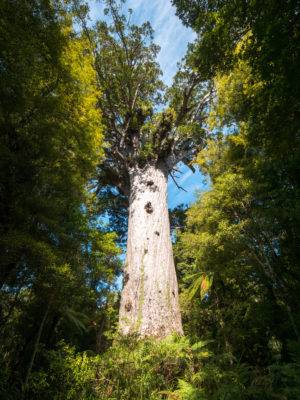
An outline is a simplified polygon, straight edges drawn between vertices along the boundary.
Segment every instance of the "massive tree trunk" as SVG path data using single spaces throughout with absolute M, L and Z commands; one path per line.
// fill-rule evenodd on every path
M 130 178 L 129 223 L 128 228 L 127 251 L 124 274 L 124 285 L 121 300 L 119 324 L 121 333 L 125 335 L 135 333 L 142 337 L 149 336 L 161 338 L 175 332 L 183 334 L 178 298 L 178 287 L 173 257 L 167 201 L 167 172 L 163 166 L 148 165 L 142 169 L 137 167 L 129 170 Z

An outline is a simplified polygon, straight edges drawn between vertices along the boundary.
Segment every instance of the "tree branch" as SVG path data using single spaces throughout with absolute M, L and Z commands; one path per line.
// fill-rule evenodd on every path
M 203 109 L 207 103 L 207 101 L 210 97 L 212 93 L 211 89 L 209 92 L 205 94 L 199 103 L 197 107 L 190 120 L 190 124 L 191 123 L 195 122 L 197 117 Z
M 177 183 L 172 173 L 172 171 L 170 171 L 170 175 L 177 188 L 184 191 L 185 192 L 187 192 L 187 190 L 186 190 Z
M 194 74 L 193 74 L 190 80 L 191 81 L 191 85 L 186 87 L 183 91 L 183 99 L 175 124 L 175 126 L 179 126 L 179 125 L 182 121 L 182 120 L 186 115 L 186 113 L 188 109 L 188 104 L 193 91 L 199 81 L 199 78 Z

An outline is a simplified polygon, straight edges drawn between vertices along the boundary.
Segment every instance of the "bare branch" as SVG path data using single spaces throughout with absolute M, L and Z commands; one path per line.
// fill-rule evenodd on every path
M 211 89 L 209 92 L 205 94 L 199 103 L 196 109 L 191 118 L 190 123 L 192 123 L 196 121 L 196 119 L 200 113 L 204 108 L 206 106 L 207 102 L 211 96 Z
M 183 172 L 174 167 L 173 166 L 173 170 L 178 173 L 181 174 L 183 174 Z
M 186 190 L 177 183 L 171 171 L 170 174 L 170 175 L 177 188 L 184 191 L 185 192 L 187 192 L 187 190 Z

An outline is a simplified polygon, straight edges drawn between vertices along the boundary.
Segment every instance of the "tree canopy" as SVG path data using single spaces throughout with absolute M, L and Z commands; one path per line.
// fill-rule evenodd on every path
M 131 11 L 127 16 L 122 14 L 116 1 L 107 1 L 106 13 L 111 19 L 111 23 L 100 21 L 96 26 L 95 30 L 85 29 L 95 53 L 95 67 L 99 84 L 102 89 L 102 94 L 99 101 L 105 127 L 105 139 L 108 144 L 105 149 L 106 157 L 101 169 L 102 175 L 106 172 L 109 184 L 113 184 L 120 189 L 123 194 L 128 195 L 128 168 L 136 164 L 141 166 L 149 162 L 163 161 L 170 172 L 179 161 L 183 161 L 189 164 L 197 150 L 203 142 L 204 132 L 201 126 L 201 122 L 209 93 L 207 85 L 184 63 L 181 69 L 175 76 L 173 86 L 167 89 L 161 80 L 161 71 L 155 59 L 160 48 L 153 43 L 153 31 L 149 23 L 144 23 L 141 27 L 130 23 Z

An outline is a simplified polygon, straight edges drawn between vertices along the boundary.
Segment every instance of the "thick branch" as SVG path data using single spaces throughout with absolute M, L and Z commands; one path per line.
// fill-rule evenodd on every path
M 99 180 L 102 185 L 108 185 L 117 187 L 125 196 L 129 196 L 129 190 L 130 186 L 129 181 L 129 177 L 126 170 L 120 166 L 119 167 L 110 165 L 109 161 L 105 161 L 100 167 L 100 173 Z
M 187 86 L 183 91 L 183 97 L 182 104 L 178 113 L 175 125 L 178 126 L 182 123 L 188 111 L 188 105 L 194 89 L 199 81 L 199 79 L 194 73 L 190 79 L 190 86 Z
M 207 104 L 207 103 L 210 98 L 212 93 L 211 90 L 209 92 L 205 94 L 199 103 L 197 107 L 192 115 L 191 120 L 190 118 L 190 123 L 192 123 L 196 121 L 196 120 L 200 115 Z

